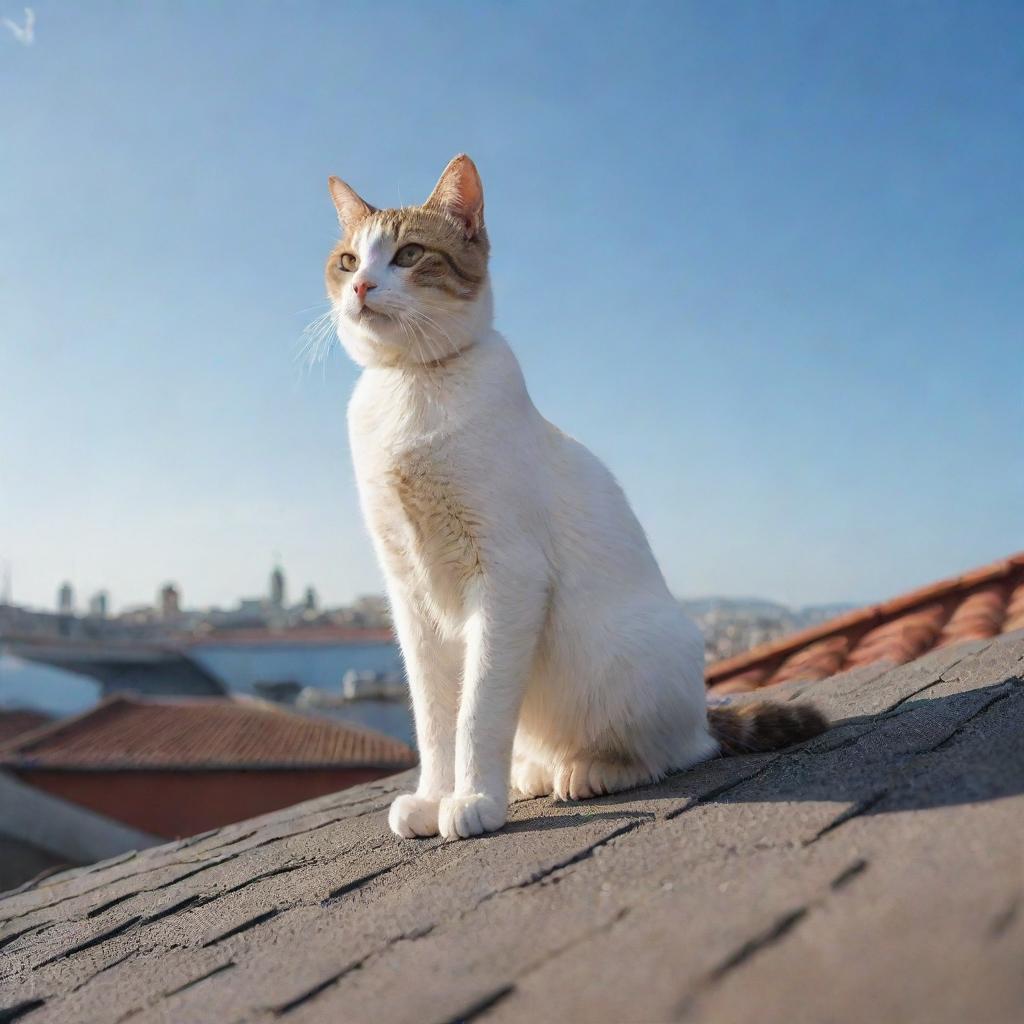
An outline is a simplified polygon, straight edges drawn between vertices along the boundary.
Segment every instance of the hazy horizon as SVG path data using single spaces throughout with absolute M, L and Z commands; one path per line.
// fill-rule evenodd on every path
M 676 598 L 682 602 L 694 604 L 703 602 L 726 601 L 733 603 L 761 603 L 776 604 L 794 611 L 803 611 L 809 609 L 854 607 L 870 602 L 851 600 L 791 604 L 768 595 L 742 593 L 738 594 L 700 593 L 689 594 L 677 593 Z M 263 590 L 244 593 L 219 604 L 194 604 L 188 600 L 188 595 L 182 592 L 183 610 L 187 612 L 199 612 L 214 608 L 229 610 L 242 600 L 259 599 L 268 599 L 268 587 Z M 159 607 L 158 594 L 155 591 L 153 600 L 121 603 L 112 600 L 108 614 L 117 614 L 136 609 Z M 75 613 L 81 615 L 86 613 L 89 598 L 97 591 L 82 592 L 74 588 Z M 298 587 L 288 580 L 289 590 L 286 603 L 291 607 L 301 604 L 306 584 Z M 55 592 L 53 600 L 47 604 L 32 604 L 15 600 L 13 604 L 22 605 L 32 611 L 54 611 L 57 607 L 59 595 Z M 317 589 L 318 606 L 325 607 L 349 605 L 351 601 L 325 602 Z M 376 591 L 369 591 L 354 595 L 355 598 L 381 596 L 383 592 L 383 585 Z M 161 584 L 172 583 L 181 588 L 177 580 L 164 580 Z
M 637 9 L 599 3 L 274 5 L 114 4 L 35 3 L 34 37 L 0 29 L 5 151 L 0 168 L 0 557 L 12 563 L 14 601 L 51 609 L 62 581 L 74 583 L 80 607 L 102 587 L 116 608 L 152 602 L 161 583 L 177 581 L 190 608 L 261 594 L 278 552 L 294 598 L 310 583 L 330 606 L 383 588 L 359 514 L 345 434 L 345 404 L 357 373 L 340 351 L 309 373 L 294 360 L 304 325 L 325 309 L 321 268 L 337 228 L 325 181 L 339 173 L 379 206 L 422 200 L 453 153 L 468 150 L 483 173 L 498 324 L 518 354 L 539 410 L 601 455 L 622 482 L 677 595 L 755 595 L 792 606 L 880 600 L 1024 549 L 1024 432 L 1019 429 L 1024 368 L 1024 81 L 1020 59 L 1024 6 L 1015 4 L 651 3 Z

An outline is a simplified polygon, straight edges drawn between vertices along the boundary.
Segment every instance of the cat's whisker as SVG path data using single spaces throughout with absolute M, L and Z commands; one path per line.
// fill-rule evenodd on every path
M 422 347 L 420 341 L 420 333 L 411 309 L 403 309 L 394 313 L 395 320 L 401 325 L 403 332 L 409 340 L 410 347 L 418 360 L 422 357 Z
M 415 352 L 417 348 L 417 344 L 416 337 L 410 332 L 409 323 L 403 313 L 395 313 L 394 318 L 394 322 L 401 328 L 401 332 L 409 342 L 409 347 Z
M 295 311 L 295 314 L 305 313 L 316 309 L 320 309 L 326 306 L 330 306 L 328 300 L 324 300 Z
M 408 321 L 411 328 L 416 332 L 417 338 L 414 344 L 414 352 L 417 359 L 421 363 L 433 360 L 432 351 L 430 344 L 430 340 L 415 318 L 411 317 Z M 410 313 L 413 311 L 406 311 Z
M 318 363 L 322 365 L 326 377 L 326 358 L 330 351 L 337 330 L 338 316 L 337 310 L 332 307 L 316 318 L 304 329 L 301 343 L 296 353 L 295 360 L 303 360 L 308 371 Z
M 421 310 L 414 310 L 415 314 L 430 326 L 444 335 L 452 349 L 457 351 L 457 346 L 449 333 L 431 317 L 426 314 Z M 433 358 L 436 361 L 444 357 L 440 355 L 434 355 Z
M 406 319 L 411 328 L 415 333 L 416 339 L 414 351 L 417 361 L 423 362 L 430 358 L 429 345 L 429 341 L 418 320 L 413 310 L 406 310 L 405 315 Z
M 412 311 L 415 315 L 415 322 L 424 339 L 424 344 L 428 351 L 426 354 L 429 361 L 434 362 L 441 358 L 440 354 L 439 343 L 436 339 L 431 337 L 420 321 L 427 319 L 418 311 Z

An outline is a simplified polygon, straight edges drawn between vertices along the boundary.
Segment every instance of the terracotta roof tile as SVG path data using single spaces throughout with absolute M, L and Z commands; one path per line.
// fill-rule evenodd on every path
M 933 647 L 942 628 L 949 616 L 949 610 L 945 604 L 938 602 L 926 606 L 918 611 L 899 616 L 869 630 L 851 649 L 845 667 L 855 667 L 879 660 L 889 660 L 899 664 L 909 661 Z
M 1006 603 L 1008 596 L 1008 588 L 1004 585 L 988 585 L 972 593 L 957 606 L 943 630 L 937 645 L 941 647 L 969 639 L 979 639 L 988 638 L 999 634 L 1006 615 Z
M 930 650 L 971 639 L 982 639 L 1024 628 L 1024 551 L 1011 557 L 917 589 L 877 605 L 871 605 L 708 666 L 705 677 L 712 694 L 742 692 L 791 680 L 818 680 L 842 671 L 884 660 L 900 664 L 910 661 Z
M 709 692 L 717 696 L 725 696 L 729 694 L 748 692 L 758 688 L 768 676 L 768 669 L 753 669 L 747 672 L 732 676 L 725 680 L 711 686 Z
M 822 679 L 836 674 L 844 662 L 850 646 L 850 637 L 839 634 L 816 642 L 796 651 L 787 658 L 771 677 L 773 683 L 797 679 L 814 680 Z
M 53 719 L 45 713 L 28 710 L 10 709 L 12 710 L 0 710 L 0 747 L 7 745 L 16 738 L 50 723 Z
M 1003 625 L 1003 632 L 1009 632 L 1024 628 L 1024 579 L 1012 589 L 1007 603 L 1006 616 Z
M 308 717 L 260 701 L 217 698 L 152 700 L 116 695 L 84 714 L 63 720 L 29 734 L 0 750 L 0 765 L 27 768 L 76 768 L 85 770 L 195 768 L 393 766 L 396 770 L 416 763 L 411 748 L 391 737 L 332 719 Z

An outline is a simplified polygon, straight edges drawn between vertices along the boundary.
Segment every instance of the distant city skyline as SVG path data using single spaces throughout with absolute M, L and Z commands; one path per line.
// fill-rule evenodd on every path
M 186 602 L 181 584 L 177 579 L 165 579 L 155 586 L 155 599 L 126 604 L 113 608 L 108 589 L 102 586 L 97 589 L 80 591 L 72 579 L 63 579 L 58 587 L 53 607 L 58 611 L 102 616 L 114 611 L 118 613 L 139 608 L 183 610 L 194 608 L 215 607 L 208 605 L 192 605 Z M 265 592 L 238 593 L 230 603 L 243 603 L 255 600 L 264 600 L 268 605 L 278 608 L 288 607 L 287 594 L 288 583 L 287 574 L 279 561 L 271 562 Z M 314 609 L 318 602 L 316 587 L 310 583 L 301 588 L 302 597 L 292 602 L 292 606 Z M 31 607 L 27 604 L 13 600 L 11 593 L 0 593 L 0 604 Z
M 316 584 L 308 583 L 300 586 L 301 596 L 289 603 L 286 599 L 289 576 L 280 562 L 272 562 L 265 591 L 240 592 L 223 602 L 192 603 L 187 599 L 185 589 L 178 579 L 163 580 L 155 589 L 155 599 L 115 605 L 107 588 L 80 592 L 71 579 L 62 580 L 51 605 L 36 605 L 11 599 L 11 594 L 0 594 L 0 604 L 36 611 L 55 611 L 79 615 L 119 615 L 146 609 L 159 611 L 167 608 L 168 599 L 172 599 L 174 612 L 198 612 L 244 606 L 261 602 L 269 608 L 300 608 L 311 611 L 332 606 L 338 608 L 368 600 L 387 601 L 383 589 L 358 594 L 348 601 L 322 602 Z M 752 616 L 784 609 L 798 613 L 813 613 L 818 621 L 824 613 L 830 617 L 869 602 L 852 600 L 794 603 L 763 594 L 680 594 L 675 595 L 686 606 L 689 613 L 702 620 L 714 618 L 720 606 L 729 606 L 729 612 Z
M 0 86 L 7 97 L 0 179 L 0 559 L 11 562 L 14 601 L 48 609 L 65 578 L 84 596 L 106 589 L 111 610 L 152 602 L 162 581 L 177 580 L 190 606 L 229 605 L 239 594 L 264 593 L 270 556 L 280 551 L 295 596 L 311 583 L 328 606 L 383 589 L 360 518 L 345 435 L 345 405 L 357 373 L 338 350 L 309 373 L 295 359 L 303 326 L 325 310 L 321 265 L 337 231 L 325 177 L 338 173 L 380 206 L 423 199 L 454 152 L 469 151 L 483 173 L 498 325 L 512 342 L 539 410 L 602 456 L 624 485 L 676 595 L 753 595 L 796 605 L 877 600 L 1024 549 L 1024 433 L 1018 429 L 1024 373 L 1024 85 L 1018 64 L 1024 4 L 648 3 L 642 8 L 577 2 L 297 5 L 283 18 L 279 5 L 56 4 L 35 2 L 31 44 L 0 34 Z

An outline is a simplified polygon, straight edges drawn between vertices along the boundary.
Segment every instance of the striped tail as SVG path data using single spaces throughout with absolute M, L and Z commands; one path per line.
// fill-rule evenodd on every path
M 773 751 L 807 740 L 824 732 L 830 727 L 825 715 L 811 704 L 787 704 L 764 701 L 758 701 L 735 706 L 712 707 L 707 710 L 712 735 L 719 741 L 723 755 L 735 755 Z

